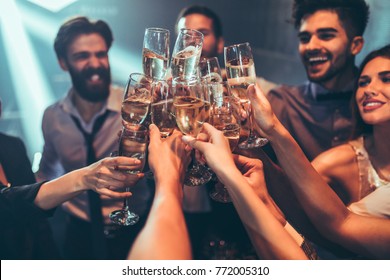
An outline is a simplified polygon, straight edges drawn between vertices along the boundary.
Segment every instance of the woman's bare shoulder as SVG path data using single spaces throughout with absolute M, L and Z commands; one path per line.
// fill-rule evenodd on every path
M 322 153 L 315 158 L 312 162 L 313 166 L 320 172 L 326 170 L 332 170 L 342 168 L 349 168 L 356 163 L 356 159 L 355 152 L 351 145 L 347 144 L 343 144 L 332 148 Z

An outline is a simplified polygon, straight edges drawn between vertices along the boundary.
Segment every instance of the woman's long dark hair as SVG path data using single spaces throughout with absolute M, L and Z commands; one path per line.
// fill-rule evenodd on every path
M 373 130 L 373 126 L 364 122 L 360 114 L 355 98 L 353 98 L 352 103 L 352 108 L 353 126 L 352 135 L 351 139 L 355 139 L 364 134 L 371 134 Z M 358 74 L 358 78 L 362 75 L 361 74 L 366 65 L 372 60 L 378 57 L 382 57 L 390 60 L 390 44 L 385 46 L 368 54 L 362 62 L 360 66 Z M 355 87 L 355 96 L 358 88 L 358 79 L 356 80 Z

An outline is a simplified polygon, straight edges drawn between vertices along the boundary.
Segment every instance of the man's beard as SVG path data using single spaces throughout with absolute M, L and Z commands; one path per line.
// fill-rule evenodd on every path
M 97 103 L 105 100 L 108 98 L 111 81 L 110 68 L 102 68 L 104 67 L 96 68 L 88 68 L 83 70 L 79 72 L 75 71 L 73 68 L 68 66 L 69 71 L 72 81 L 74 89 L 76 90 L 80 97 L 90 102 Z M 88 85 L 88 80 L 94 75 L 98 75 L 102 83 L 98 85 Z

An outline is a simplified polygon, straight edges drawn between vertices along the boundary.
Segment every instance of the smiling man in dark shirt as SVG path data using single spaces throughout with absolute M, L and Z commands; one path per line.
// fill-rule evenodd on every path
M 356 78 L 355 56 L 361 51 L 364 41 L 362 36 L 368 21 L 369 9 L 364 0 L 295 0 L 293 10 L 293 18 L 295 26 L 298 30 L 299 46 L 299 52 L 309 80 L 300 86 L 282 86 L 271 91 L 268 96 L 275 113 L 279 119 L 292 135 L 301 147 L 307 157 L 311 160 L 323 151 L 347 141 L 352 129 L 352 118 L 350 104 L 354 82 Z

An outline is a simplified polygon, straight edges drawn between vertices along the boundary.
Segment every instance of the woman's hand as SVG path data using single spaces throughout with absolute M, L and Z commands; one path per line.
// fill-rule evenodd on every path
M 260 160 L 246 157 L 241 155 L 233 154 L 234 160 L 237 167 L 243 175 L 248 183 L 260 198 L 264 201 L 264 193 L 268 194 L 266 187 L 264 175 L 263 164 Z
M 208 165 L 217 175 L 220 170 L 229 166 L 235 166 L 230 148 L 229 143 L 227 139 L 223 134 L 223 132 L 218 130 L 208 123 L 203 124 L 202 132 L 198 135 L 197 139 L 190 136 L 182 136 L 183 141 L 193 148 L 199 151 L 205 159 Z
M 256 84 L 257 85 L 249 85 L 247 92 L 248 96 L 251 102 L 253 112 L 253 116 L 256 123 L 256 128 L 260 135 L 264 135 L 265 137 L 269 137 L 271 133 L 280 122 L 275 115 L 269 102 L 265 95 L 262 91 L 260 87 Z
M 89 166 L 82 169 L 82 171 L 78 186 L 83 189 L 90 189 L 102 195 L 105 195 L 114 198 L 122 198 L 130 196 L 131 192 L 120 192 L 116 191 L 127 187 L 133 186 L 144 176 L 142 173 L 136 174 L 129 174 L 124 171 L 139 169 L 141 165 L 141 161 L 137 159 L 128 157 L 119 156 L 117 157 L 107 157 Z
M 190 153 L 189 149 L 186 149 L 186 145 L 182 142 L 181 137 L 182 134 L 179 131 L 175 130 L 172 135 L 165 139 L 161 139 L 159 130 L 157 126 L 153 124 L 149 125 L 150 133 L 150 142 L 148 150 L 149 151 L 148 160 L 150 168 L 154 175 L 156 181 L 167 180 L 178 180 L 182 184 L 184 180 L 185 171 L 187 168 L 190 161 Z

